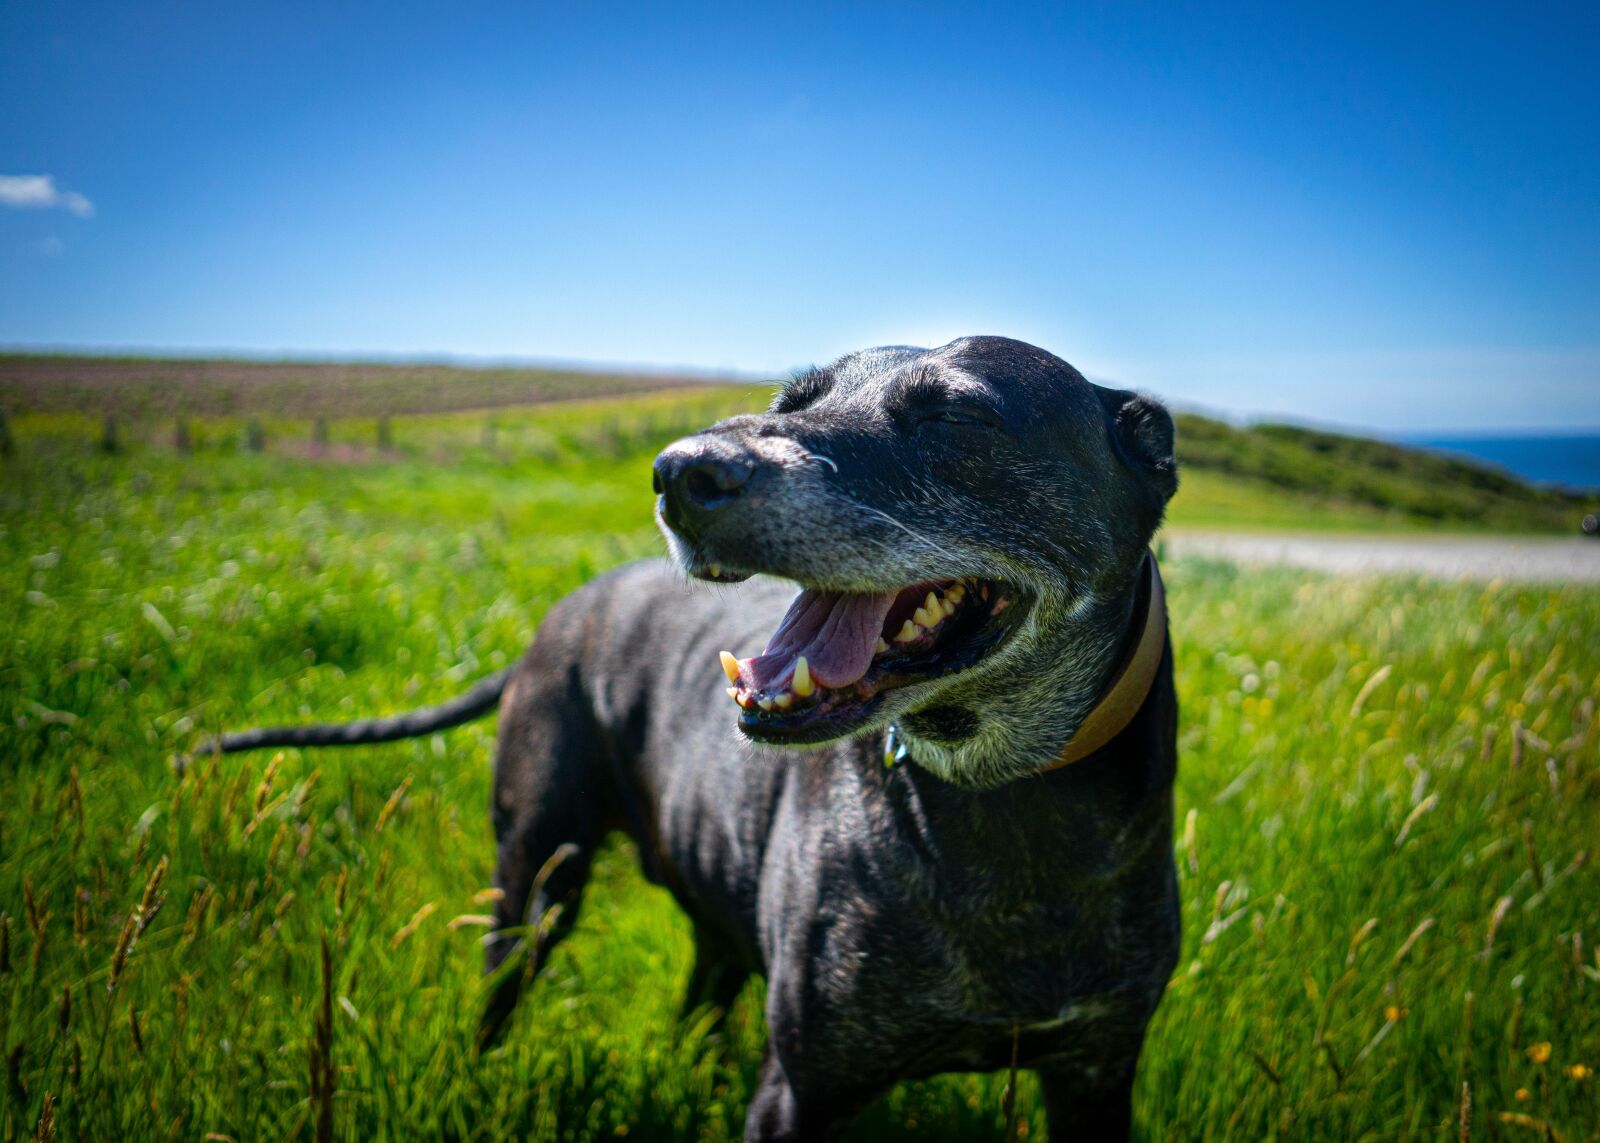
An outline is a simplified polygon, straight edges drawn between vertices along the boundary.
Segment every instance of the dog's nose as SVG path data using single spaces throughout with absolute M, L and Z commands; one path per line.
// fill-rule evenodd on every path
M 721 507 L 737 498 L 751 477 L 754 467 L 742 461 L 705 452 L 669 449 L 657 458 L 653 472 L 653 486 L 657 494 L 665 495 L 669 507 L 684 512 L 708 512 Z

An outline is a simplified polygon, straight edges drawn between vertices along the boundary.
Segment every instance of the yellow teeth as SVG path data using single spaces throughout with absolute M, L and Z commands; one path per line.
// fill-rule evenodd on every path
M 806 697 L 815 692 L 815 684 L 811 678 L 806 660 L 802 657 L 797 662 L 791 691 L 786 690 L 775 695 L 758 695 L 738 685 L 726 687 L 724 692 L 744 710 L 750 710 L 758 707 L 762 712 L 785 711 L 792 706 L 797 696 Z
M 959 582 L 947 589 L 945 597 L 949 603 L 958 604 L 962 602 L 966 590 L 963 584 Z
M 957 609 L 956 605 L 947 598 L 942 604 L 942 617 L 947 618 L 955 614 Z
M 711 564 L 708 568 L 708 574 L 713 578 L 720 578 L 722 574 L 722 571 L 719 564 Z
M 725 650 L 720 652 L 720 661 L 723 669 L 730 683 L 739 684 L 739 674 L 738 661 L 734 655 Z
M 796 661 L 792 681 L 792 688 L 795 694 L 801 697 L 809 697 L 814 691 L 814 686 L 810 674 L 808 662 L 805 656 L 799 656 Z
M 919 608 L 914 612 L 913 619 L 916 624 L 924 628 L 931 628 L 937 624 L 942 616 L 942 612 L 938 610 L 938 606 L 935 601 L 934 605 L 935 611 L 931 613 L 923 608 Z
M 937 616 L 941 613 L 942 609 L 938 597 L 931 589 L 926 596 L 923 607 L 929 614 Z
M 901 630 L 895 637 L 894 642 L 899 643 L 907 643 L 913 641 L 919 637 L 921 633 L 915 624 L 909 619 L 904 622 Z
M 889 644 L 880 637 L 876 641 L 874 651 L 875 654 L 881 654 L 889 649 Z

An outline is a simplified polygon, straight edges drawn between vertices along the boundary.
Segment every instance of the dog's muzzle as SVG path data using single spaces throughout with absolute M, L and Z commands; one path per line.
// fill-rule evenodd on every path
M 676 442 L 658 455 L 653 468 L 653 489 L 662 499 L 662 512 L 667 525 L 691 542 L 701 539 L 717 513 L 734 504 L 747 494 L 759 466 L 754 458 L 739 453 L 733 445 L 717 437 L 695 436 Z

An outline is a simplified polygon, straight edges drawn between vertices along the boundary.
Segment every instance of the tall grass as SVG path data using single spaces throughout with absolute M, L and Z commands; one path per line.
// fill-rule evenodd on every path
M 492 851 L 486 812 L 492 721 L 391 746 L 170 763 L 206 731 L 254 723 L 384 712 L 443 698 L 519 653 L 550 604 L 601 568 L 658 550 L 649 519 L 649 458 L 682 424 L 720 412 L 690 396 L 500 412 L 489 435 L 480 414 L 394 421 L 394 454 L 376 457 L 371 421 L 330 423 L 330 453 L 315 458 L 284 450 L 244 447 L 245 422 L 195 422 L 192 454 L 130 435 L 119 454 L 99 452 L 97 422 L 17 417 L 18 454 L 0 461 L 0 1140 L 32 1138 L 46 1119 L 57 1138 L 737 1138 L 764 1039 L 756 985 L 718 1036 L 674 1021 L 689 958 L 688 927 L 666 894 L 643 884 L 623 843 L 603 853 L 576 931 L 524 1001 L 505 1047 L 478 1060 L 471 1051 Z M 1153 1139 L 1594 1138 L 1600 1127 L 1600 1052 L 1600 726 L 1600 594 L 1592 590 L 1327 578 L 1178 561 L 1167 569 L 1184 715 L 1176 842 L 1186 928 L 1184 958 L 1152 1028 L 1136 1098 L 1142 1133 Z M 1004 1076 L 957 1076 L 902 1087 L 866 1115 L 855 1138 L 999 1138 Z M 1018 1098 L 1022 1128 L 1038 1139 L 1046 1126 L 1030 1083 Z

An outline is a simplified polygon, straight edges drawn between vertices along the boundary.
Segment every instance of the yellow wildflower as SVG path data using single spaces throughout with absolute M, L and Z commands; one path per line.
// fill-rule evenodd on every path
M 1570 1066 L 1566 1069 L 1567 1073 L 1572 1079 L 1581 1081 L 1590 1077 L 1593 1073 L 1593 1069 L 1586 1064 L 1578 1063 Z
M 1544 1064 L 1550 1059 L 1552 1052 L 1552 1044 L 1548 1042 L 1540 1042 L 1529 1046 L 1526 1050 L 1527 1057 L 1535 1064 Z
M 1529 1090 L 1525 1088 L 1518 1088 L 1514 1094 L 1515 1099 L 1520 1102 L 1527 1102 L 1531 1097 Z

